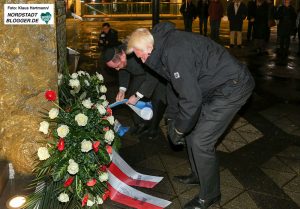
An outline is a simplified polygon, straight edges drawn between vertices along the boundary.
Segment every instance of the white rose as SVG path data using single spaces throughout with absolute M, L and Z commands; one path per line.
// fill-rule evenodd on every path
M 57 117 L 59 113 L 59 109 L 57 108 L 52 108 L 49 112 L 49 118 L 52 119 L 53 119 Z
M 99 204 L 103 204 L 103 199 L 101 197 L 97 196 L 96 199 L 96 203 Z
M 78 75 L 77 73 L 73 73 L 71 76 L 72 79 L 77 79 Z
M 80 87 L 80 83 L 78 79 L 70 79 L 69 82 L 69 86 L 71 86 L 73 88 L 79 88 Z
M 80 76 L 85 75 L 85 72 L 83 71 L 79 71 L 76 73 Z
M 107 119 L 112 126 L 114 123 L 114 116 L 110 116 L 108 117 L 107 118 Z
M 93 103 L 91 102 L 90 98 L 87 99 L 82 101 L 83 106 L 89 109 L 92 107 Z
M 105 172 L 101 173 L 101 175 L 99 177 L 100 182 L 108 181 L 108 173 L 106 172 Z
M 69 201 L 69 197 L 67 193 L 61 193 L 58 198 L 59 201 L 62 202 L 68 202 Z
M 45 133 L 43 134 L 48 134 L 49 124 L 48 122 L 44 121 L 40 123 L 39 131 Z
M 67 169 L 67 171 L 70 173 L 68 174 L 74 175 L 79 171 L 79 167 L 77 163 L 72 159 L 69 160 L 69 165 Z
M 40 161 L 48 159 L 50 156 L 47 148 L 45 147 L 41 147 L 38 149 L 38 153 L 37 154 L 39 158 L 39 160 L 42 160 Z
M 81 151 L 84 152 L 89 152 L 92 148 L 92 142 L 84 139 L 81 143 Z
M 106 143 L 111 144 L 112 140 L 113 142 L 114 136 L 114 132 L 111 130 L 110 130 L 106 132 L 104 138 L 105 138 L 105 142 L 108 142 Z
M 106 100 L 102 102 L 102 105 L 105 107 L 107 107 L 109 103 L 108 102 L 107 100 Z
M 101 115 L 103 115 L 107 112 L 106 111 L 105 107 L 99 104 L 97 104 L 96 108 L 97 106 L 97 109 Z
M 71 95 L 75 96 L 76 94 L 80 92 L 81 88 L 81 86 L 77 87 L 79 88 L 76 87 L 72 90 L 70 90 Z
M 101 73 L 100 75 L 97 71 L 96 74 L 97 78 L 101 81 L 105 80 L 104 79 Z
M 100 92 L 102 93 L 106 93 L 107 92 L 107 88 L 103 85 L 101 85 L 100 88 Z
M 90 86 L 90 84 L 88 80 L 84 80 L 84 83 L 88 86 Z
M 57 130 L 58 136 L 62 138 L 66 137 L 66 136 L 69 132 L 69 127 L 66 125 L 60 125 L 59 129 L 58 127 Z
M 104 95 L 103 94 L 100 98 L 100 99 L 105 100 L 106 100 L 106 96 Z
M 75 116 L 75 120 L 79 126 L 85 126 L 87 124 L 88 118 L 87 116 L 81 113 L 80 113 Z
M 87 206 L 92 207 L 90 206 L 94 205 L 94 202 L 90 200 L 87 201 Z

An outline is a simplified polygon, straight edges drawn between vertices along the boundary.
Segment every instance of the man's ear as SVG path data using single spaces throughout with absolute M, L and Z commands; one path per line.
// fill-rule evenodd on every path
M 147 48 L 147 53 L 150 54 L 151 54 L 152 50 L 153 50 L 153 46 L 152 45 L 148 45 Z

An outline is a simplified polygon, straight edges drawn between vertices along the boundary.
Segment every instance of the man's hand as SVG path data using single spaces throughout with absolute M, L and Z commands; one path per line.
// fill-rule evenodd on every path
M 179 131 L 176 130 L 175 125 L 175 121 L 173 120 L 168 120 L 168 135 L 170 139 L 174 145 L 181 145 L 185 144 L 184 134 L 179 132 Z
M 140 98 L 134 95 L 133 95 L 128 99 L 127 104 L 135 105 L 139 100 Z
M 116 101 L 120 101 L 124 100 L 125 96 L 125 92 L 123 90 L 119 90 L 119 91 L 116 97 Z

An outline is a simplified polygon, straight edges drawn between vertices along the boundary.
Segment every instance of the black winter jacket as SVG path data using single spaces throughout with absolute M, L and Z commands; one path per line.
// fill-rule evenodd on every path
M 227 82 L 233 80 L 244 82 L 252 78 L 245 65 L 241 64 L 239 61 L 229 54 L 225 48 L 208 38 L 197 34 L 176 30 L 173 23 L 167 22 L 163 22 L 154 26 L 152 32 L 154 39 L 154 48 L 145 63 L 152 69 L 167 79 L 172 85 L 175 92 L 173 96 L 176 96 L 177 101 L 172 104 L 167 104 L 172 106 L 173 112 L 172 116 L 175 121 L 175 128 L 181 132 L 187 133 L 194 127 L 200 115 L 202 105 L 208 101 L 210 97 L 214 96 L 219 87 L 226 85 Z M 226 88 L 226 92 L 222 92 L 227 96 L 231 96 L 232 89 Z

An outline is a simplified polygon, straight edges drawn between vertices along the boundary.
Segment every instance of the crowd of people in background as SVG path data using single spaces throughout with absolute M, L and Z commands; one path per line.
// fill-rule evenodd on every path
M 277 25 L 277 42 L 276 40 L 278 64 L 284 63 L 289 53 L 290 40 L 291 36 L 295 38 L 297 33 L 299 39 L 299 23 L 300 15 L 299 8 L 297 12 L 291 4 L 291 0 L 283 0 L 281 4 L 274 6 L 273 0 L 249 0 L 247 4 L 240 0 L 232 0 L 227 3 L 227 15 L 229 23 L 230 36 L 230 48 L 239 47 L 237 48 L 242 48 L 243 40 L 242 32 L 244 20 L 247 20 L 248 24 L 247 35 L 246 35 L 248 43 L 252 41 L 256 52 L 259 55 L 266 54 L 266 45 L 270 39 L 271 28 Z M 185 28 L 185 31 L 192 32 L 192 23 L 198 16 L 199 20 L 199 30 L 201 35 L 207 36 L 207 23 L 210 22 L 210 38 L 218 42 L 219 40 L 219 35 L 220 25 L 222 18 L 225 14 L 222 3 L 218 0 L 199 0 L 196 7 L 191 0 L 183 1 L 180 11 L 183 16 Z M 300 56 L 300 43 L 299 45 L 297 55 Z

